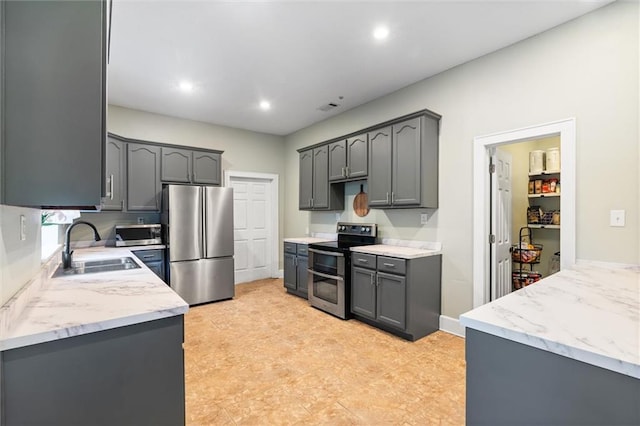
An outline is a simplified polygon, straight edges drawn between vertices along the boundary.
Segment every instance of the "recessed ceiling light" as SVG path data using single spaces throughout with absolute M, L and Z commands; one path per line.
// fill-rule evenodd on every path
M 387 27 L 383 26 L 379 26 L 374 29 L 373 35 L 376 40 L 382 40 L 387 38 L 389 34 L 389 30 Z
M 179 83 L 179 87 L 181 91 L 186 92 L 191 92 L 194 88 L 194 84 L 188 81 L 184 80 Z
M 268 110 L 272 107 L 271 106 L 270 102 L 269 102 L 265 100 L 261 101 L 259 105 L 262 110 Z

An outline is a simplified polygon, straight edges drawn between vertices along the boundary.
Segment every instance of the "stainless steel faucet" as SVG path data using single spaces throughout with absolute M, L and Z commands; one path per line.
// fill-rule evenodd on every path
M 65 236 L 65 244 L 64 249 L 62 253 L 62 261 L 63 269 L 71 269 L 72 257 L 73 251 L 70 250 L 70 234 L 72 230 L 76 225 L 83 224 L 90 226 L 93 229 L 95 241 L 100 241 L 101 239 L 97 229 L 93 224 L 86 221 L 76 221 L 67 228 Z

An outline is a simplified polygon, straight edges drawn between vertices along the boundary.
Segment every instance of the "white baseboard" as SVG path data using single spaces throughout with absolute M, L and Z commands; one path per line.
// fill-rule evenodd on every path
M 465 338 L 465 327 L 460 324 L 459 319 L 446 316 L 440 314 L 440 330 Z
M 284 273 L 283 269 L 279 269 L 277 272 L 277 274 L 275 278 L 282 278 L 284 277 Z

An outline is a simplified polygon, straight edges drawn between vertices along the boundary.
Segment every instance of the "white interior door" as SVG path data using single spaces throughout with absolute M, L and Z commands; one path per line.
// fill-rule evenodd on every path
M 491 288 L 491 301 L 512 292 L 512 279 L 511 274 L 512 268 L 510 248 L 512 243 L 511 231 L 512 227 L 512 161 L 511 154 L 496 148 L 492 156 L 492 163 L 495 167 L 495 172 L 491 174 L 491 232 L 495 238 L 495 242 L 491 244 L 491 278 L 490 282 Z
M 267 179 L 239 177 L 230 177 L 230 184 L 234 190 L 234 238 L 235 260 L 235 284 L 272 277 L 271 265 L 273 240 L 274 234 L 271 225 L 273 221 L 271 217 L 272 211 L 272 188 L 273 182 Z

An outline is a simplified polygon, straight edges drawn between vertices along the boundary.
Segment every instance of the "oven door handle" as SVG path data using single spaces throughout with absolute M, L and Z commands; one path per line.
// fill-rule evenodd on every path
M 319 272 L 315 271 L 311 269 L 307 269 L 307 271 L 311 274 L 319 276 L 324 278 L 336 280 L 340 281 L 344 281 L 344 278 L 337 276 L 333 276 Z
M 309 248 L 308 251 L 314 253 L 331 256 L 338 257 L 344 257 L 344 255 L 343 253 L 333 252 L 324 251 L 311 248 Z

